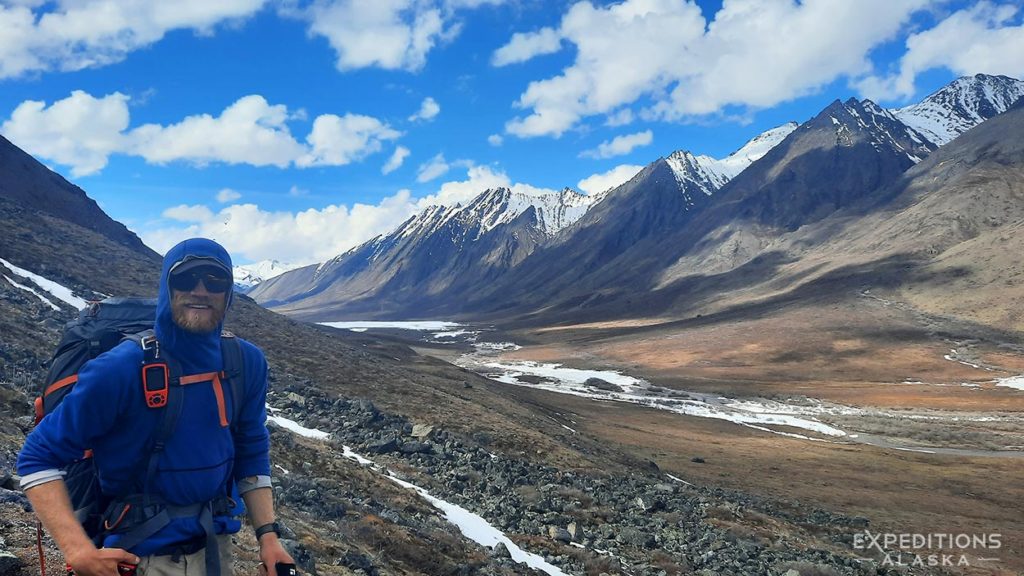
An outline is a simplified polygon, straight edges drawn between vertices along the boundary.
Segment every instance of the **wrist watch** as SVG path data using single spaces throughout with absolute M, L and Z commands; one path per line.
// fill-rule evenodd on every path
M 277 521 L 269 523 L 260 526 L 255 529 L 255 536 L 258 542 L 263 535 L 271 532 L 275 533 L 279 538 L 281 533 L 280 526 Z

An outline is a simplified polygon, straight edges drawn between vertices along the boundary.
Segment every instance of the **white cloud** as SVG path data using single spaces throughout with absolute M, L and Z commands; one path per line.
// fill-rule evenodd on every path
M 426 55 L 437 43 L 450 37 L 456 30 L 446 30 L 442 10 L 430 2 L 411 0 L 379 0 L 372 2 L 357 0 L 330 0 L 316 3 L 302 15 L 310 24 L 310 33 L 326 38 L 337 54 L 337 68 L 342 71 L 371 67 L 390 69 L 419 70 L 426 63 Z
M 438 205 L 453 206 L 457 204 L 465 204 L 485 190 L 502 187 L 527 194 L 553 193 L 558 191 L 537 187 L 524 183 L 515 183 L 502 171 L 487 166 L 468 165 L 465 180 L 444 182 L 436 193 L 423 197 L 416 201 L 417 211 L 432 205 Z
M 253 204 L 238 204 L 226 207 L 216 213 L 211 213 L 183 228 L 172 226 L 141 232 L 144 241 L 156 250 L 162 253 L 181 240 L 196 235 L 213 238 L 220 242 L 236 257 L 256 261 L 271 259 L 300 263 L 323 261 L 343 252 L 381 233 L 389 231 L 413 214 L 416 209 L 406 190 L 382 200 L 378 205 L 356 204 L 352 206 L 336 205 L 296 212 L 273 212 L 264 210 Z M 259 230 L 260 234 L 253 234 L 252 230 Z
M 417 182 L 424 183 L 442 176 L 449 171 L 451 167 L 446 161 L 443 154 L 439 153 L 428 161 L 420 165 L 417 172 Z
M 445 0 L 445 6 L 450 10 L 461 8 L 475 8 L 486 5 L 499 5 L 503 4 L 508 0 Z
M 225 0 L 214 2 L 206 0 L 182 0 L 171 3 L 136 0 L 85 0 L 56 2 L 52 10 L 38 10 L 51 2 L 22 1 L 0 4 L 0 78 L 16 77 L 29 72 L 54 70 L 69 71 L 101 66 L 120 61 L 129 53 L 157 42 L 169 31 L 187 29 L 209 34 L 215 26 L 224 22 L 250 16 L 264 6 L 265 0 Z
M 498 134 L 492 134 L 488 136 L 487 140 L 490 145 L 495 147 L 503 145 L 503 137 Z
M 241 198 L 241 194 L 238 192 L 229 188 L 224 188 L 217 193 L 216 198 L 219 203 L 227 203 L 232 202 Z
M 1013 25 L 1020 12 L 1020 7 L 1009 4 L 998 5 L 990 2 L 981 2 L 971 7 L 955 12 L 932 28 L 910 35 L 906 42 L 906 52 L 900 59 L 898 72 L 888 77 L 870 76 L 856 84 L 864 96 L 880 100 L 912 97 L 915 93 L 915 82 L 918 75 L 930 69 L 945 67 L 959 75 L 971 75 L 976 73 L 1001 74 L 1017 78 L 1024 77 L 1024 24 Z
M 155 165 L 184 160 L 200 165 L 216 162 L 284 167 L 338 166 L 360 160 L 381 150 L 382 143 L 399 138 L 401 134 L 376 118 L 354 114 L 317 116 L 304 145 L 294 138 L 287 123 L 297 119 L 284 105 L 271 105 L 260 95 L 245 96 L 229 106 L 218 116 L 207 114 L 193 115 L 171 125 L 146 124 L 129 130 L 130 118 L 127 96 L 117 93 L 98 98 L 76 90 L 70 96 L 47 107 L 46 102 L 26 101 L 19 105 L 0 128 L 12 141 L 33 155 L 70 167 L 75 177 L 96 173 L 105 167 L 111 154 L 136 155 Z
M 316 166 L 335 166 L 348 164 L 381 150 L 384 141 L 397 139 L 401 134 L 375 118 L 356 114 L 347 114 L 342 117 L 330 114 L 317 117 L 314 121 L 312 131 L 306 139 L 313 149 L 309 153 L 297 159 L 296 164 L 301 167 Z
M 72 167 L 72 176 L 79 177 L 94 173 L 105 167 L 111 153 L 124 149 L 126 141 L 123 133 L 129 123 L 128 97 L 118 92 L 100 98 L 96 98 L 82 91 L 74 91 L 68 98 L 56 102 L 47 109 L 45 101 L 23 101 L 0 128 L 7 138 L 32 155 Z
M 305 196 L 309 194 L 309 190 L 300 187 L 296 185 L 292 185 L 289 190 L 288 194 L 292 197 L 301 197 Z
M 642 165 L 620 165 L 606 172 L 595 174 L 581 180 L 577 184 L 577 188 L 589 195 L 595 195 L 620 185 L 626 182 L 644 168 Z
M 336 205 L 296 212 L 275 212 L 263 210 L 254 204 L 239 204 L 226 207 L 215 213 L 201 206 L 178 206 L 165 211 L 165 217 L 188 225 L 147 226 L 140 233 L 147 245 L 162 253 L 178 242 L 188 237 L 201 236 L 213 238 L 222 243 L 236 258 L 257 261 L 275 259 L 302 264 L 324 261 L 348 250 L 378 235 L 390 232 L 407 219 L 428 206 L 439 204 L 447 205 L 464 204 L 488 188 L 505 187 L 528 193 L 552 192 L 520 183 L 513 183 L 505 173 L 486 166 L 468 167 L 465 180 L 445 182 L 432 195 L 413 199 L 409 190 L 400 190 L 377 204 Z M 252 230 L 260 230 L 260 234 L 253 234 Z
M 634 121 L 634 114 L 632 110 L 628 108 L 625 108 L 610 114 L 606 117 L 605 125 L 611 127 L 617 127 L 627 125 Z
M 397 169 L 403 164 L 405 159 L 409 156 L 410 152 L 408 148 L 402 146 L 398 146 L 381 170 L 382 174 L 386 175 Z
M 554 53 L 561 50 L 561 38 L 556 30 L 549 28 L 543 28 L 537 32 L 523 33 L 515 33 L 509 42 L 496 50 L 492 56 L 491 65 L 498 67 L 524 62 L 538 55 Z
M 893 39 L 915 12 L 930 0 L 864 0 L 852 3 L 845 0 L 783 1 L 726 0 L 710 24 L 695 3 L 670 0 L 631 0 L 599 8 L 584 0 L 571 6 L 563 17 L 557 36 L 576 47 L 575 62 L 556 76 L 532 82 L 515 104 L 528 112 L 505 123 L 507 132 L 520 137 L 559 136 L 586 116 L 621 113 L 623 107 L 644 103 L 643 117 L 651 119 L 679 120 L 720 112 L 728 105 L 762 109 L 815 91 L 841 77 L 858 78 L 872 71 L 868 53 L 880 44 Z
M 439 104 L 431 97 L 427 97 L 423 101 L 419 110 L 407 119 L 410 121 L 427 120 L 431 120 L 439 114 L 440 110 Z
M 160 164 L 178 160 L 190 161 L 201 165 L 216 161 L 232 164 L 243 163 L 259 166 L 273 165 L 282 168 L 286 167 L 305 153 L 305 148 L 293 138 L 287 125 L 288 115 L 286 106 L 269 104 L 261 95 L 251 95 L 241 98 L 227 108 L 217 118 L 207 114 L 190 116 L 178 123 L 167 126 L 148 124 L 132 130 L 129 136 L 133 143 L 129 151 L 145 158 L 148 162 Z
M 183 222 L 203 222 L 213 218 L 213 212 L 205 206 L 201 205 L 193 205 L 191 206 L 182 204 L 174 207 L 169 208 L 163 211 L 162 215 L 166 218 Z
M 650 145 L 653 140 L 653 134 L 651 130 L 648 130 L 631 134 L 618 136 L 610 141 L 602 142 L 597 148 L 584 151 L 579 156 L 599 159 L 603 159 L 628 154 L 637 147 Z

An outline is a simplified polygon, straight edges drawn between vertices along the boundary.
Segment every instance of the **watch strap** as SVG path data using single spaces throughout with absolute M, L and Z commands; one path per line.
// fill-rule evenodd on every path
M 268 533 L 272 532 L 280 536 L 280 527 L 277 521 L 269 523 L 260 526 L 255 529 L 255 536 L 257 541 L 264 535 Z

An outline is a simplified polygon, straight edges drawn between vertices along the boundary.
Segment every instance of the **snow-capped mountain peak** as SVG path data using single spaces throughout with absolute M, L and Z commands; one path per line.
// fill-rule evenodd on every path
M 283 263 L 277 260 L 265 260 L 256 263 L 244 265 L 235 266 L 233 272 L 235 284 L 243 288 L 248 289 L 266 280 L 298 267 L 298 266 L 287 263 Z
M 936 145 L 943 145 L 985 120 L 1006 111 L 1020 98 L 1024 96 L 1024 81 L 1002 76 L 978 75 L 960 78 L 932 94 L 919 103 L 890 111 L 903 123 L 915 129 Z
M 671 154 L 666 160 L 676 176 L 677 181 L 682 185 L 686 182 L 697 184 L 705 193 L 709 195 L 740 173 L 748 166 L 765 155 L 798 127 L 797 122 L 790 122 L 771 129 L 751 139 L 739 149 L 722 159 L 717 159 L 707 155 L 694 155 L 687 151 L 680 150 Z
M 525 191 L 513 190 L 506 188 L 488 189 L 459 210 L 459 217 L 471 222 L 478 221 L 480 233 L 484 234 L 502 224 L 511 222 L 532 207 L 535 211 L 539 228 L 547 235 L 552 235 L 570 225 L 582 217 L 596 199 L 566 187 L 560 192 Z
M 730 180 L 752 163 L 762 157 L 783 140 L 799 126 L 794 120 L 787 123 L 764 132 L 750 140 L 742 147 L 725 158 L 713 161 L 715 162 L 707 167 L 713 170 Z
M 671 169 L 679 185 L 684 188 L 688 185 L 694 185 L 704 193 L 710 195 L 727 182 L 728 178 L 713 169 L 716 160 L 708 156 L 695 156 L 690 151 L 678 150 L 668 156 L 665 161 Z
M 856 141 L 866 138 L 876 149 L 880 146 L 889 147 L 902 153 L 913 163 L 919 162 L 936 147 L 924 136 L 911 127 L 902 122 L 890 111 L 867 99 L 861 100 L 851 98 L 844 102 L 836 101 L 822 112 L 816 120 L 821 123 L 827 115 L 836 134 L 836 142 L 843 146 L 851 145 Z

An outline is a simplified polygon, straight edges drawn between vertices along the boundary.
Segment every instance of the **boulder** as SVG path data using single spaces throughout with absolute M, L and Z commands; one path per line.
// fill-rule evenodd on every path
M 657 498 L 650 496 L 638 496 L 634 501 L 637 507 L 645 512 L 651 512 L 663 510 L 665 506 L 664 502 Z
M 399 449 L 404 454 L 431 453 L 433 450 L 432 445 L 428 443 L 417 441 L 412 441 L 408 442 L 404 442 Z
M 573 541 L 582 541 L 585 537 L 583 529 L 575 522 L 571 522 L 567 527 L 567 531 L 571 537 Z
M 490 556 L 493 558 L 511 558 L 511 555 L 504 542 L 499 542 L 490 550 Z
M 22 562 L 17 556 L 5 550 L 0 550 L 0 574 L 17 574 L 22 567 Z
M 586 380 L 583 384 L 586 386 L 612 392 L 621 392 L 622 388 L 605 380 L 594 377 Z
M 656 544 L 656 540 L 654 536 L 648 532 L 639 529 L 626 527 L 621 529 L 615 537 L 618 542 L 640 548 L 653 548 Z
M 421 424 L 418 424 L 413 426 L 411 434 L 414 437 L 422 440 L 430 437 L 434 430 L 433 426 Z
M 397 451 L 398 449 L 398 442 L 393 438 L 390 439 L 380 440 L 369 443 L 366 448 L 367 452 L 378 454 L 384 454 Z
M 568 543 L 572 541 L 572 537 L 569 532 L 565 529 L 560 527 L 554 526 L 548 526 L 548 532 L 549 536 L 554 540 L 559 542 Z

